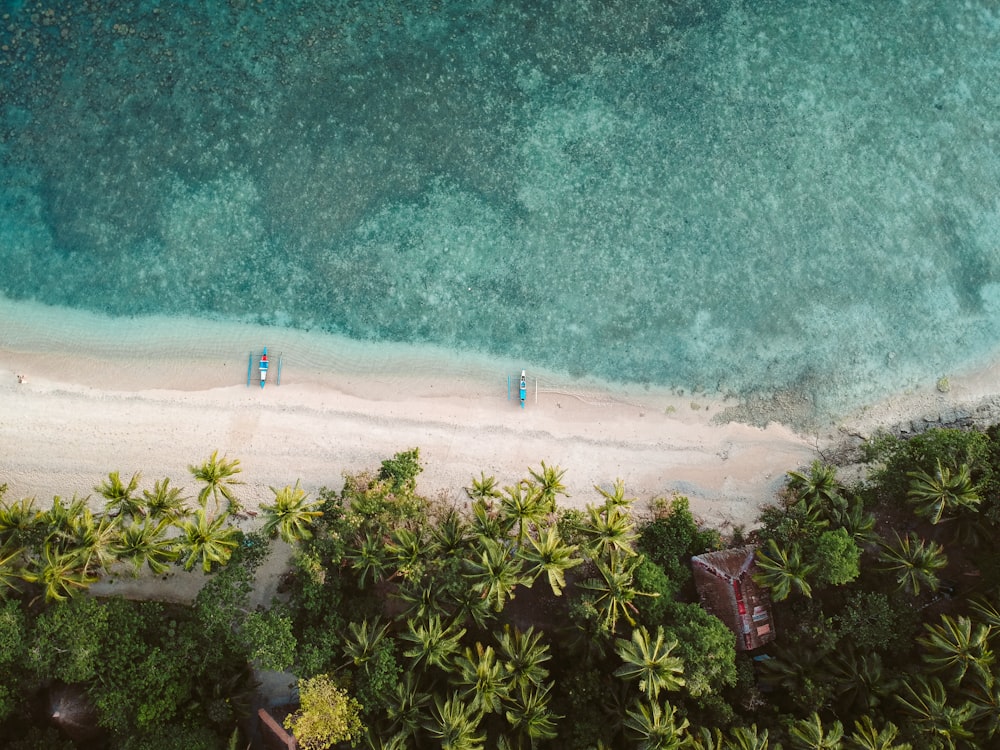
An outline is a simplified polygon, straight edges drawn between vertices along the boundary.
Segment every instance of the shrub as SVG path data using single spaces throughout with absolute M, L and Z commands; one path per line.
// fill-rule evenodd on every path
M 689 509 L 689 500 L 685 497 L 679 496 L 668 502 L 660 500 L 656 519 L 641 528 L 638 547 L 652 561 L 661 567 L 666 575 L 680 588 L 691 579 L 689 563 L 691 557 L 721 547 L 721 539 L 717 530 L 700 528 Z

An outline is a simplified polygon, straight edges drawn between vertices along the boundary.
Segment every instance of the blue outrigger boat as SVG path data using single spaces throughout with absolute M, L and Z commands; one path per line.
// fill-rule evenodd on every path
M 519 381 L 519 395 L 520 405 L 522 409 L 525 407 L 527 392 L 526 371 L 522 368 Z M 507 400 L 510 401 L 512 396 L 512 377 L 508 373 L 507 378 Z
M 270 362 L 268 355 L 267 347 L 264 348 L 257 361 L 257 366 L 259 374 L 259 381 L 261 389 L 265 387 L 270 366 Z M 251 383 L 255 356 L 255 352 L 251 352 L 248 361 L 247 386 Z M 277 370 L 275 384 L 280 385 L 282 359 L 280 353 L 277 362 Z

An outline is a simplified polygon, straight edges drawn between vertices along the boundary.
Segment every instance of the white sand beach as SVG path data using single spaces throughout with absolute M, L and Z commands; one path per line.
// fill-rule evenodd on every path
M 8 497 L 35 496 L 45 505 L 52 495 L 88 495 L 109 471 L 142 472 L 146 484 L 164 476 L 194 492 L 187 467 L 216 451 L 241 461 L 244 503 L 251 508 L 273 497 L 269 489 L 300 481 L 306 489 L 340 488 L 342 473 L 373 469 L 395 452 L 419 446 L 425 469 L 418 483 L 423 494 L 464 502 L 463 488 L 482 470 L 505 484 L 516 482 L 541 461 L 567 469 L 568 504 L 579 507 L 599 499 L 592 487 L 623 479 L 629 493 L 643 501 L 676 493 L 688 496 L 696 516 L 714 526 L 752 525 L 761 506 L 773 500 L 788 470 L 809 464 L 823 446 L 885 426 L 979 402 L 998 390 L 997 364 L 951 378 L 948 394 L 931 385 L 865 409 L 825 436 L 805 436 L 777 423 L 763 429 L 736 423 L 712 424 L 723 403 L 662 390 L 616 390 L 529 370 L 528 403 L 519 409 L 516 388 L 508 401 L 506 378 L 520 367 L 415 347 L 377 346 L 281 329 L 172 319 L 114 320 L 77 312 L 69 327 L 64 312 L 33 304 L 0 301 L 0 481 L 9 484 Z M 246 387 L 248 353 L 266 343 L 283 361 L 281 384 Z

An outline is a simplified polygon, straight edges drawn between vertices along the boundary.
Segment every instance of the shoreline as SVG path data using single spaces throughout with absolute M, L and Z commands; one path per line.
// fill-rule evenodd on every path
M 301 481 L 306 491 L 341 487 L 343 473 L 373 470 L 398 451 L 419 447 L 424 471 L 418 478 L 418 490 L 426 496 L 464 504 L 463 488 L 482 472 L 495 475 L 500 485 L 514 484 L 542 461 L 566 469 L 567 506 L 581 508 L 600 499 L 593 485 L 609 486 L 620 477 L 641 511 L 652 498 L 686 494 L 694 514 L 705 523 L 722 529 L 753 524 L 761 507 L 774 501 L 786 474 L 831 451 L 848 450 L 878 429 L 889 429 L 911 420 L 941 420 L 942 415 L 1000 415 L 1000 363 L 994 362 L 951 377 L 949 393 L 938 392 L 932 383 L 865 407 L 810 435 L 773 422 L 763 428 L 721 419 L 736 402 L 654 388 L 621 388 L 529 370 L 528 408 L 518 408 L 516 386 L 509 401 L 502 370 L 514 376 L 516 365 L 421 347 L 371 345 L 297 331 L 196 320 L 120 320 L 80 313 L 68 328 L 55 308 L 0 300 L 5 329 L 0 350 L 0 450 L 6 458 L 0 480 L 9 484 L 8 499 L 34 495 L 45 508 L 54 496 L 89 495 L 109 471 L 142 472 L 144 487 L 165 476 L 195 494 L 187 466 L 204 461 L 214 450 L 242 462 L 241 499 L 250 510 L 274 498 L 269 489 Z M 247 355 L 257 341 L 286 356 L 282 385 L 246 386 Z

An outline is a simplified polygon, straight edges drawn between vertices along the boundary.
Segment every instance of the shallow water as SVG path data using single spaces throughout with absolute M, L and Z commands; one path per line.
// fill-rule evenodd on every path
M 0 47 L 0 294 L 116 315 L 182 314 L 321 330 L 369 341 L 425 343 L 617 381 L 749 395 L 792 390 L 820 412 L 835 412 L 994 354 L 1000 345 L 1000 15 L 995 3 L 619 0 L 532 2 L 210 2 L 198 4 L 34 2 L 5 2 Z

